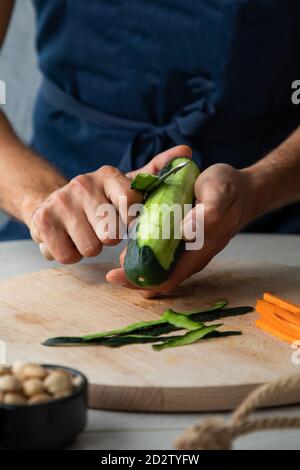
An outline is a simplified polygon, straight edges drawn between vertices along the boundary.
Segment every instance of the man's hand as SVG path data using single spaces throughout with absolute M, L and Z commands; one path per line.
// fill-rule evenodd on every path
M 104 245 L 110 246 L 118 244 L 122 238 L 118 236 L 118 226 L 117 230 L 117 238 L 106 232 L 99 232 L 97 209 L 101 204 L 112 204 L 124 223 L 132 221 L 128 214 L 128 209 L 133 204 L 142 202 L 142 194 L 130 188 L 131 180 L 135 172 L 125 176 L 116 168 L 109 166 L 104 166 L 92 173 L 77 176 L 67 184 L 51 193 L 34 212 L 28 224 L 34 240 L 39 243 L 43 254 L 49 259 L 54 259 L 63 264 L 76 263 L 83 257 L 90 257 L 98 255 Z M 177 156 L 191 155 L 190 149 L 185 146 L 178 146 L 163 153 L 156 157 L 144 168 L 138 171 L 147 171 L 155 173 L 171 159 Z M 122 196 L 127 198 L 127 204 L 126 208 L 120 207 L 119 202 Z
M 29 224 L 31 233 L 34 240 L 41 244 L 41 250 L 48 259 L 53 258 L 63 264 L 76 263 L 83 257 L 90 257 L 98 255 L 102 249 L 103 245 L 115 245 L 120 241 L 117 228 L 117 237 L 109 238 L 107 232 L 99 233 L 97 226 L 99 219 L 96 214 L 98 206 L 102 204 L 112 204 L 120 215 L 121 219 L 126 222 L 127 213 L 120 211 L 119 196 L 126 196 L 128 205 L 125 211 L 134 203 L 139 203 L 143 200 L 141 194 L 136 191 L 130 189 L 130 180 L 117 169 L 110 166 L 104 166 L 92 173 L 80 175 L 76 177 L 63 187 L 53 192 L 34 212 Z
M 251 220 L 254 209 L 254 187 L 252 175 L 245 170 L 238 170 L 226 164 L 217 164 L 210 167 L 199 176 L 195 184 L 195 191 L 196 203 L 204 204 L 204 247 L 197 251 L 185 251 L 181 257 L 174 271 L 166 282 L 157 287 L 146 290 L 141 289 L 141 293 L 146 297 L 152 297 L 160 293 L 172 291 L 185 279 L 204 268 L 214 256 L 224 248 L 235 234 L 246 224 Z M 108 282 L 118 283 L 131 288 L 138 288 L 129 283 L 122 268 L 109 271 L 107 278 Z M 196 223 L 196 212 L 195 208 L 188 213 L 183 223 L 188 223 L 190 228 L 190 219 Z M 120 257 L 121 267 L 124 260 L 125 252 Z M 157 160 L 157 167 L 161 163 Z

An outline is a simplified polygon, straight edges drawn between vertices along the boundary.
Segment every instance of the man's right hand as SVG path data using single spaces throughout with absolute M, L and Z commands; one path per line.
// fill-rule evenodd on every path
M 94 172 L 77 176 L 68 183 L 48 196 L 45 200 L 34 212 L 29 223 L 30 230 L 32 237 L 40 246 L 42 253 L 49 259 L 54 259 L 63 264 L 77 263 L 83 257 L 90 257 L 98 255 L 102 249 L 103 245 L 116 245 L 121 239 L 114 237 L 110 238 L 106 232 L 100 233 L 97 227 L 99 220 L 96 213 L 100 204 L 112 204 L 120 215 L 121 219 L 125 222 L 128 214 L 128 209 L 133 203 L 142 203 L 142 194 L 130 188 L 131 181 L 117 169 L 111 166 L 104 166 Z M 119 206 L 119 196 L 125 196 L 127 200 L 127 207 Z

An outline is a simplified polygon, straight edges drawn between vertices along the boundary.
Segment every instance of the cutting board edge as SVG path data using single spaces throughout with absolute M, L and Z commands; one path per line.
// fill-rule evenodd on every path
M 177 412 L 181 413 L 198 412 L 230 411 L 236 408 L 246 396 L 259 386 L 264 385 L 264 383 L 252 383 L 252 384 L 217 386 L 181 388 L 175 387 L 164 387 L 163 389 L 159 387 L 126 387 L 99 385 L 90 384 L 88 394 L 88 407 L 92 409 L 105 410 L 139 412 L 155 412 L 172 413 Z M 282 406 L 286 405 L 299 404 L 300 400 L 299 394 L 294 393 L 284 397 L 280 400 L 269 401 L 262 407 L 266 408 Z

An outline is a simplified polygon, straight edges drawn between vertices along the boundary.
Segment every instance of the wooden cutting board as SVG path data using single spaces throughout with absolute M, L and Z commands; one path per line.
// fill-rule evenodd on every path
M 20 360 L 67 365 L 79 369 L 87 375 L 90 382 L 89 405 L 95 408 L 122 410 L 173 411 L 195 411 L 232 409 L 256 385 L 276 378 L 284 374 L 300 371 L 300 367 L 292 363 L 293 350 L 289 344 L 279 341 L 255 328 L 256 313 L 224 320 L 225 329 L 243 330 L 243 336 L 204 341 L 190 346 L 157 352 L 153 351 L 150 345 L 136 345 L 113 349 L 97 346 L 83 347 L 51 348 L 43 347 L 40 343 L 49 337 L 63 335 L 79 335 L 122 327 L 132 322 L 158 318 L 165 308 L 170 306 L 179 311 L 192 310 L 213 303 L 218 299 L 227 298 L 232 306 L 255 305 L 255 300 L 268 290 L 300 303 L 300 269 L 281 265 L 248 265 L 211 263 L 209 267 L 183 284 L 174 295 L 158 300 L 146 300 L 141 298 L 137 292 L 108 284 L 105 280 L 105 274 L 112 265 L 106 264 L 82 265 L 59 269 L 47 270 L 13 279 L 0 283 L 0 338 L 6 342 L 8 362 Z M 296 396 L 283 396 L 280 404 L 300 402 L 300 395 Z

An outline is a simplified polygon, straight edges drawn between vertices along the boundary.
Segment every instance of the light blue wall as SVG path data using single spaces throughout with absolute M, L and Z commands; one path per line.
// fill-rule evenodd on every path
M 34 98 L 40 79 L 36 64 L 36 58 L 34 44 L 34 31 L 35 21 L 33 8 L 30 0 L 17 0 L 15 9 L 6 40 L 0 55 L 0 78 L 6 82 L 7 90 L 7 103 L 3 109 L 10 119 L 19 135 L 24 139 L 28 141 L 31 131 L 31 114 Z
M 19 136 L 28 143 L 31 133 L 31 118 L 33 102 L 40 79 L 36 63 L 36 57 L 34 45 L 34 31 L 35 21 L 33 8 L 30 0 L 17 0 L 15 9 L 6 40 L 0 54 L 0 79 L 5 81 L 6 85 L 6 105 L 1 107 L 9 118 Z M 0 211 L 0 223 L 3 222 L 3 215 Z

